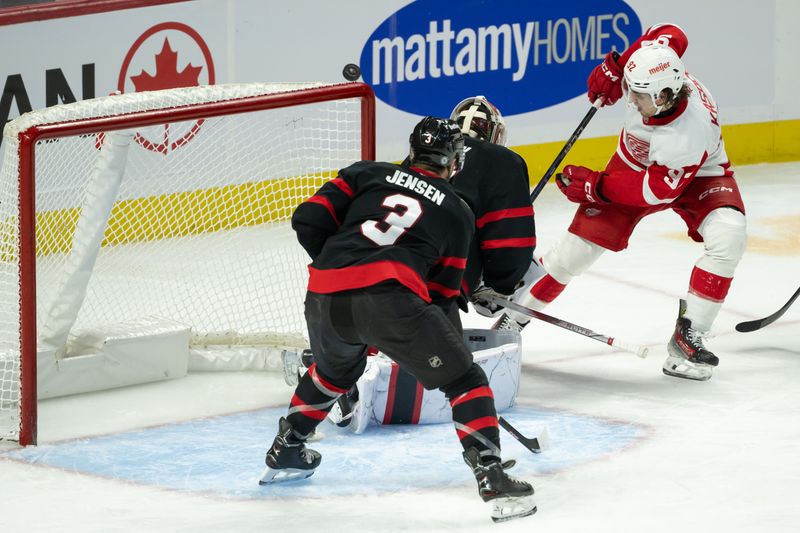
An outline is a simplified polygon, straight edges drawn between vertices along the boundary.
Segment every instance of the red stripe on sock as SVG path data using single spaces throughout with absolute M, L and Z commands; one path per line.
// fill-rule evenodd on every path
M 324 420 L 327 416 L 327 411 L 325 411 L 314 409 L 304 409 L 299 411 L 299 414 L 318 421 Z M 290 404 L 291 407 L 308 406 L 302 399 L 295 394 L 292 398 Z
M 311 376 L 316 378 L 324 387 L 336 393 L 342 394 L 347 392 L 347 389 L 342 388 L 334 385 L 327 381 L 320 373 L 317 369 L 316 362 L 309 367 L 308 372 Z
M 416 393 L 414 402 L 414 406 L 411 423 L 414 424 L 418 424 L 420 416 L 424 392 L 424 388 L 421 383 L 418 382 L 416 385 Z
M 486 397 L 493 398 L 493 393 L 490 387 L 486 386 L 477 387 L 450 400 L 451 407 L 456 407 L 456 406 L 471 400 L 475 398 L 482 397 Z
M 706 271 L 695 266 L 690 277 L 689 290 L 691 293 L 703 298 L 719 303 L 723 302 L 729 290 L 733 278 L 729 278 L 717 275 Z
M 397 379 L 399 371 L 399 366 L 392 362 L 391 369 L 390 380 L 387 395 L 386 407 L 383 420 L 383 424 L 386 425 L 391 423 L 394 402 L 397 383 Z
M 552 302 L 565 289 L 566 285 L 560 283 L 547 273 L 543 278 L 542 278 L 531 288 L 530 293 L 533 297 L 543 302 L 548 303 Z
M 476 419 L 468 423 L 464 424 L 474 432 L 477 432 L 483 429 L 491 427 L 498 428 L 498 419 L 493 416 L 489 416 Z M 462 440 L 471 434 L 457 429 L 457 433 L 460 440 Z

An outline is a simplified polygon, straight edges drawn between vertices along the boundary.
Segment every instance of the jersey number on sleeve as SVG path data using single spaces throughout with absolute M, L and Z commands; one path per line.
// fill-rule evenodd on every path
M 363 235 L 380 246 L 386 246 L 394 244 L 419 218 L 423 212 L 420 202 L 413 198 L 400 194 L 393 194 L 383 200 L 382 205 L 392 210 L 380 221 L 365 221 L 361 226 Z M 381 226 L 387 228 L 381 230 Z

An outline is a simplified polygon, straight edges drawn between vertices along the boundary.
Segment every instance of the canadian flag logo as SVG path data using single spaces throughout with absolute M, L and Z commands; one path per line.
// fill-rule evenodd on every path
M 126 55 L 119 73 L 117 88 L 122 93 L 149 91 L 214 84 L 216 80 L 213 59 L 209 48 L 205 41 L 197 31 L 189 26 L 178 22 L 164 22 L 148 29 L 138 37 Z M 165 155 L 181 147 L 195 137 L 203 124 L 203 119 L 189 123 L 176 123 L 144 128 L 136 133 L 134 140 L 145 149 Z
M 171 48 L 168 37 L 165 37 L 162 49 L 155 57 L 155 71 L 153 75 L 143 70 L 140 74 L 129 77 L 138 92 L 184 87 L 199 86 L 199 76 L 204 67 L 194 66 L 189 62 L 179 73 L 178 68 L 178 54 Z

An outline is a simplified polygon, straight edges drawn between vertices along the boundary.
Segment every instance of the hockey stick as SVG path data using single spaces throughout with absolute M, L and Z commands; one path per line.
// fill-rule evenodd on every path
M 574 131 L 552 163 L 531 193 L 530 198 L 531 203 L 533 203 L 545 186 L 583 131 L 602 104 L 602 99 L 599 98 L 593 102 L 592 106 L 581 121 L 575 131 Z
M 764 318 L 755 320 L 742 322 L 736 325 L 735 328 L 738 332 L 751 332 L 762 328 L 774 322 L 781 317 L 798 297 L 800 294 L 800 288 L 799 288 L 786 303 L 784 306 L 774 313 Z
M 538 437 L 530 438 L 524 436 L 505 419 L 501 415 L 498 420 L 499 424 L 503 428 L 524 446 L 532 452 L 536 454 L 540 453 L 549 447 L 549 436 L 546 427 Z
M 486 297 L 489 301 L 512 311 L 555 325 L 614 347 L 635 354 L 641 358 L 646 358 L 649 350 L 646 346 L 627 343 L 615 338 L 599 334 L 591 330 L 531 309 L 495 295 L 487 295 Z

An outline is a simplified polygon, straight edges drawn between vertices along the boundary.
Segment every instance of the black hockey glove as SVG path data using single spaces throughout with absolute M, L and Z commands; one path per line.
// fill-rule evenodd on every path
M 489 302 L 489 297 L 492 296 L 507 299 L 512 295 L 508 294 L 502 294 L 487 286 L 481 285 L 475 290 L 471 296 L 471 301 L 476 312 L 482 316 L 491 317 L 496 317 L 503 311 L 503 307 L 493 302 Z

